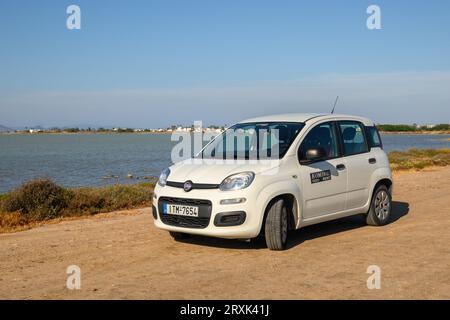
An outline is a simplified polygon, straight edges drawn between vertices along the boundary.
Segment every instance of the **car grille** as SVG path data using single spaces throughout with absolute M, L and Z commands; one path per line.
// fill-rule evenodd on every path
M 185 216 L 167 215 L 163 214 L 162 216 L 161 214 L 161 219 L 165 224 L 175 226 L 189 228 L 199 228 L 197 229 L 205 228 L 209 225 L 210 218 L 190 217 Z
M 220 185 L 218 184 L 212 184 L 196 183 L 192 183 L 192 187 L 191 190 L 198 189 L 218 189 Z M 168 181 L 167 180 L 166 185 L 172 187 L 184 189 L 184 182 L 180 182 Z
M 166 197 L 160 197 L 158 203 L 158 211 L 162 222 L 166 224 L 179 227 L 192 228 L 205 228 L 208 226 L 210 221 L 212 204 L 209 200 L 193 199 L 180 198 Z M 199 216 L 195 217 L 175 215 L 163 214 L 163 204 L 165 203 L 195 206 L 199 206 Z

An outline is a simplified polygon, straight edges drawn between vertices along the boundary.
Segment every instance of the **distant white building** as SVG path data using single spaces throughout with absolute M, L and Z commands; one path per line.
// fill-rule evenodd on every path
M 204 132 L 208 132 L 221 133 L 223 130 L 219 128 L 206 128 L 205 127 Z

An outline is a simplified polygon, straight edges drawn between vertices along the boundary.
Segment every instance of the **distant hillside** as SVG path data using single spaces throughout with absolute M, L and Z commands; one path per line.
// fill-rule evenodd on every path
M 0 125 L 0 132 L 7 132 L 14 131 L 13 129 L 6 127 L 2 125 Z

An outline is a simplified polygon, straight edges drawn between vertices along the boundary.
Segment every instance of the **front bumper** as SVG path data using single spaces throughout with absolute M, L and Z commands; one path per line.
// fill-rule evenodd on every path
M 157 210 L 154 222 L 155 226 L 163 230 L 216 237 L 222 238 L 239 239 L 245 239 L 257 237 L 261 229 L 262 218 L 262 214 L 256 211 L 256 202 L 250 188 L 237 191 L 221 191 L 217 189 L 209 190 L 204 190 L 196 189 L 186 193 L 183 189 L 168 186 L 162 187 L 157 186 L 155 189 L 155 194 L 153 210 Z M 199 206 L 199 219 L 189 220 L 190 217 L 185 218 L 162 213 L 162 203 L 169 200 L 176 204 L 181 200 L 182 204 L 195 205 Z M 219 204 L 222 199 L 245 198 L 246 202 L 235 204 Z

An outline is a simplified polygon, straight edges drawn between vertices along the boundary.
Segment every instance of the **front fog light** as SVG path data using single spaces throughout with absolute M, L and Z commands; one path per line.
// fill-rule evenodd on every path
M 232 199 L 224 199 L 220 201 L 221 206 L 222 205 L 235 204 L 244 203 L 246 200 L 246 198 L 234 198 Z

